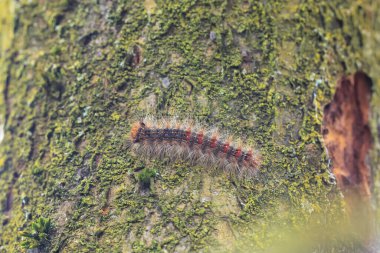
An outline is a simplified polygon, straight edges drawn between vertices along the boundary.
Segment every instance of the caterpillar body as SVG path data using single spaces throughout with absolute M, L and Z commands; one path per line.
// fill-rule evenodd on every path
M 237 141 L 233 141 L 231 137 L 226 137 L 216 129 L 208 129 L 190 121 L 179 121 L 175 118 L 171 119 L 161 118 L 163 119 L 157 119 L 148 117 L 133 123 L 130 132 L 130 145 L 135 153 L 149 157 L 156 157 L 160 158 L 167 157 L 173 160 L 181 159 L 190 161 L 193 164 L 198 164 L 208 168 L 216 167 L 239 177 L 251 177 L 255 175 L 260 165 L 260 159 L 254 149 L 245 147 L 241 140 Z

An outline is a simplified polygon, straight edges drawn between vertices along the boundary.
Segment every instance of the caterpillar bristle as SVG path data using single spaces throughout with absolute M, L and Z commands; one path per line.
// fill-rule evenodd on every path
M 159 119 L 151 116 L 146 116 L 132 124 L 127 146 L 135 153 L 145 156 L 146 158 L 155 157 L 159 159 L 169 158 L 171 160 L 187 160 L 193 165 L 199 165 L 208 168 L 216 167 L 221 169 L 227 173 L 239 177 L 249 178 L 254 176 L 257 172 L 260 165 L 260 159 L 256 151 L 244 145 L 244 141 L 241 139 L 234 140 L 233 136 L 221 132 L 216 128 L 210 128 L 198 122 L 191 119 L 187 119 L 181 120 L 177 117 L 163 117 Z

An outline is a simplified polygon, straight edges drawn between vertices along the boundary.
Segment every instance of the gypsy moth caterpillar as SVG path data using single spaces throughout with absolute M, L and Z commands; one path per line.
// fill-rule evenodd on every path
M 132 124 L 129 138 L 130 146 L 135 153 L 148 157 L 156 157 L 160 158 L 167 157 L 171 160 L 176 160 L 180 159 L 190 161 L 191 164 L 198 164 L 206 168 L 219 168 L 228 173 L 241 177 L 251 177 L 255 175 L 260 165 L 260 158 L 255 150 L 245 146 L 241 140 L 234 141 L 233 138 L 226 135 L 213 128 L 208 128 L 192 120 L 185 120 L 181 121 L 176 118 L 162 118 L 146 117 Z

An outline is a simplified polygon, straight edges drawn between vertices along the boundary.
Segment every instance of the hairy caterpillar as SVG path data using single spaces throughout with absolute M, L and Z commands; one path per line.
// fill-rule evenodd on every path
M 207 129 L 191 121 L 179 121 L 175 118 L 166 118 L 158 119 L 151 117 L 147 117 L 139 121 L 133 123 L 130 132 L 130 145 L 135 153 L 149 157 L 159 157 L 157 158 L 167 157 L 173 160 L 180 159 L 187 160 L 194 164 L 199 164 L 205 167 L 215 167 L 220 168 L 239 177 L 252 177 L 257 172 L 260 162 L 259 156 L 255 153 L 253 149 L 244 147 L 241 141 L 237 141 L 233 142 L 231 137 L 223 137 L 223 134 L 219 133 L 217 129 Z

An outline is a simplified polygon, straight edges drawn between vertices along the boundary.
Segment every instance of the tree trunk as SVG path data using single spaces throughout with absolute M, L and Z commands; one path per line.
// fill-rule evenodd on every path
M 0 2 L 1 94 L 0 124 L 4 133 L 0 147 L 0 252 L 168 252 L 375 252 L 375 242 L 356 233 L 356 223 L 351 222 L 344 199 L 331 171 L 333 166 L 324 147 L 321 131 L 323 108 L 333 97 L 337 81 L 344 75 L 362 70 L 372 78 L 372 96 L 369 122 L 372 138 L 372 148 L 366 161 L 371 171 L 370 198 L 374 207 L 380 200 L 379 176 L 380 88 L 380 4 L 376 1 L 271 1 L 146 1 L 4 0 Z M 196 119 L 209 127 L 217 127 L 254 146 L 261 155 L 261 165 L 258 173 L 251 179 L 243 179 L 219 170 L 166 159 L 141 158 L 128 148 L 127 142 L 131 125 L 139 116 L 148 114 L 157 117 L 165 115 Z M 375 219 L 380 217 L 380 209 L 370 209 Z

